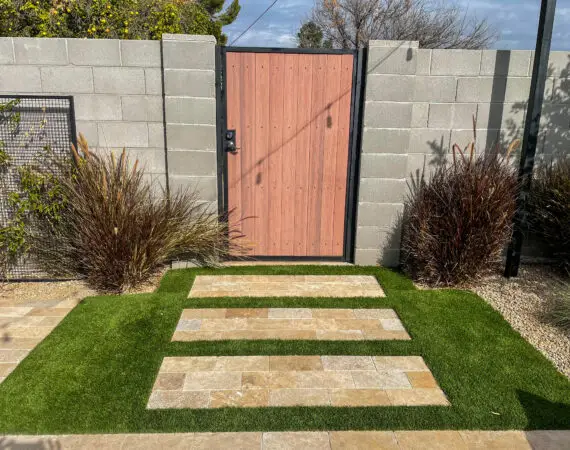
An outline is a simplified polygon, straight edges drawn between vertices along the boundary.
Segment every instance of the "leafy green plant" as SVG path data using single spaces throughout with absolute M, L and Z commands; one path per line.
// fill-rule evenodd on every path
M 511 232 L 512 219 L 515 211 L 515 198 L 517 183 L 515 172 L 509 161 L 509 156 L 519 142 L 514 142 L 508 150 L 506 156 L 500 156 L 498 149 L 475 155 L 475 141 L 466 148 L 463 152 L 456 144 L 453 148 L 453 163 L 439 167 L 429 181 L 422 180 L 416 188 L 412 189 L 406 202 L 402 241 L 403 267 L 414 279 L 433 285 L 456 285 L 476 279 L 484 273 L 495 260 L 499 259 Z
M 4 36 L 92 38 L 139 39 L 160 39 L 163 33 L 209 34 L 215 36 L 220 44 L 224 44 L 227 38 L 222 32 L 222 26 L 234 21 L 240 9 L 238 0 L 234 0 L 226 10 L 222 12 L 224 2 L 219 0 L 201 0 L 197 1 L 177 0 L 16 0 L 0 0 L 0 34 Z
M 56 221 L 51 214 L 33 222 L 34 226 L 31 234 L 32 250 L 47 273 L 58 276 L 83 277 L 94 288 L 104 291 L 118 292 L 145 281 L 168 262 L 175 259 L 191 260 L 202 265 L 214 265 L 230 252 L 239 252 L 239 247 L 235 242 L 236 232 L 228 229 L 228 224 L 202 205 L 195 194 L 182 191 L 171 194 L 166 192 L 154 193 L 137 161 L 130 163 L 125 150 L 117 160 L 113 153 L 102 156 L 93 155 L 84 137 L 79 135 L 79 151 L 74 149 L 75 165 L 70 169 L 55 159 L 51 166 L 58 167 L 55 177 L 61 190 L 56 193 L 66 200 L 63 208 L 57 210 L 58 217 Z
M 529 219 L 531 231 L 540 238 L 565 270 L 570 270 L 570 157 L 563 157 L 556 160 L 539 165 L 536 169 L 529 202 Z

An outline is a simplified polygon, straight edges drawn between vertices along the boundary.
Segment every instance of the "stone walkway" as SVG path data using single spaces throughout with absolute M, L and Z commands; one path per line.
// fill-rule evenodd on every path
M 78 300 L 67 300 L 63 301 L 41 301 L 21 304 L 17 306 L 0 306 L 0 383 L 6 378 L 37 344 L 45 338 L 73 308 L 77 304 Z
M 0 449 L 59 449 L 63 450 L 90 449 L 119 449 L 123 450 L 172 448 L 202 450 L 234 449 L 239 450 L 366 450 L 374 449 L 385 450 L 421 450 L 430 449 L 453 450 L 484 449 L 527 450 L 567 450 L 570 439 L 570 431 L 394 431 L 338 431 L 334 432 L 276 432 L 206 433 L 136 434 L 78 435 L 46 436 L 8 436 L 0 437 Z
M 320 309 L 298 308 L 257 308 L 213 309 L 184 309 L 172 340 L 177 341 L 256 339 L 269 339 L 292 340 L 298 339 L 325 340 L 410 340 L 409 336 L 397 315 L 392 309 Z
M 237 356 L 207 356 L 203 357 L 168 357 L 164 359 L 147 406 L 149 409 L 172 408 L 266 407 L 271 406 L 394 406 L 450 405 L 421 357 L 409 356 Z
M 384 293 L 374 276 L 357 276 L 297 275 L 247 275 L 243 276 L 223 275 L 215 276 L 197 276 L 188 297 L 225 297 L 229 296 L 270 297 L 288 297 L 292 296 L 299 297 L 385 297 Z

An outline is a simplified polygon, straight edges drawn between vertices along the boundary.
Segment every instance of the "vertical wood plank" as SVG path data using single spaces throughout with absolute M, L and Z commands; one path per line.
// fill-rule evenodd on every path
M 300 85 L 299 80 L 299 54 L 285 54 L 284 59 L 284 81 L 283 146 L 281 193 L 282 198 L 281 207 L 281 225 L 280 246 L 282 255 L 295 255 L 295 231 L 296 213 L 295 196 L 296 170 L 302 170 L 297 159 L 297 133 L 298 123 L 297 110 Z M 304 182 L 299 179 L 300 184 Z
M 301 53 L 298 57 L 298 94 L 296 100 L 297 105 L 296 114 L 296 140 L 295 163 L 295 187 L 294 226 L 294 256 L 305 256 L 309 255 L 307 244 L 309 198 L 310 166 L 312 119 L 313 110 L 312 106 L 313 84 L 313 55 Z
M 319 254 L 323 256 L 333 256 L 333 233 L 335 185 L 336 179 L 336 167 L 338 147 L 338 136 L 339 125 L 338 121 L 339 111 L 341 60 L 340 55 L 327 55 L 326 65 L 325 82 L 326 87 L 325 98 L 324 141 L 324 149 L 322 171 L 321 193 L 322 197 L 320 219 L 320 231 Z
M 269 249 L 267 217 L 269 213 L 269 200 L 268 155 L 270 132 L 269 123 L 270 107 L 270 72 L 269 68 L 270 54 L 266 53 L 255 53 L 255 102 L 256 106 L 255 119 L 256 131 L 253 149 L 254 168 L 253 175 L 255 203 L 254 208 L 255 244 L 254 255 L 269 255 Z
M 326 73 L 326 61 L 327 55 L 314 55 L 312 105 L 311 126 L 310 156 L 309 181 L 309 206 L 307 230 L 308 248 L 309 255 L 320 256 L 321 220 L 321 215 L 322 193 L 321 188 L 323 173 L 324 143 L 324 134 L 326 126 L 326 86 L 324 82 Z
M 227 110 L 227 129 L 236 129 L 237 133 L 236 145 L 241 148 L 242 142 L 241 124 L 242 120 L 241 114 L 241 97 L 242 81 L 241 54 L 237 53 L 228 53 L 226 60 L 226 74 L 227 80 L 226 84 Z M 237 230 L 243 234 L 242 221 L 243 214 L 241 193 L 242 189 L 241 156 L 238 154 L 227 154 L 228 174 L 228 206 L 230 227 Z
M 254 156 L 256 129 L 256 104 L 255 100 L 256 82 L 256 74 L 255 55 L 247 53 L 238 53 L 241 57 L 241 63 L 240 82 L 242 95 L 240 99 L 240 118 L 241 116 L 240 129 L 236 132 L 242 135 L 241 140 L 242 144 L 238 154 L 241 161 L 241 172 L 242 184 L 241 188 L 242 210 L 242 227 L 243 233 L 249 244 L 249 250 L 246 254 L 254 254 L 255 250 L 256 233 L 255 222 L 255 182 L 254 178 L 255 170 L 255 161 Z
M 342 255 L 344 246 L 344 229 L 346 217 L 346 195 L 349 145 L 350 123 L 350 112 L 353 76 L 353 69 L 354 59 L 353 55 L 341 55 L 340 88 L 337 143 L 337 153 L 335 175 L 334 204 L 333 219 L 333 244 L 332 253 L 338 255 Z
M 266 155 L 268 166 L 268 180 L 269 210 L 266 217 L 260 218 L 265 220 L 268 246 L 268 255 L 272 256 L 283 255 L 281 247 L 282 221 L 282 199 L 283 181 L 282 177 L 284 152 L 283 144 L 284 108 L 284 94 L 285 86 L 284 69 L 284 54 L 279 53 L 269 55 L 269 84 L 270 88 L 269 121 L 269 145 Z

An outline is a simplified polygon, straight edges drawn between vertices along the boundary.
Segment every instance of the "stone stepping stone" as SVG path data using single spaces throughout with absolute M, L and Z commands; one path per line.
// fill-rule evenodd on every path
M 394 310 L 390 309 L 320 309 L 298 308 L 252 308 L 212 309 L 187 309 L 183 311 L 172 340 L 177 341 L 253 340 L 264 339 L 295 340 L 410 340 L 409 336 Z
M 229 275 L 205 276 L 201 275 L 196 277 L 189 294 L 190 298 L 211 297 L 239 297 L 243 296 L 252 297 L 384 297 L 385 295 L 375 277 L 358 275 L 354 276 L 326 275 L 252 275 L 239 276 Z
M 196 408 L 294 406 L 414 406 L 433 405 L 450 406 L 448 401 L 421 357 L 417 356 L 207 356 L 203 357 L 168 357 L 164 358 L 146 408 L 153 409 L 178 408 Z

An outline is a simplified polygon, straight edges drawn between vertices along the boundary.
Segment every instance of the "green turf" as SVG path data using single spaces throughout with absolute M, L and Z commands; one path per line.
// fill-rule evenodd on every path
M 280 267 L 233 267 L 214 272 L 205 269 L 169 271 L 155 294 L 92 297 L 79 304 L 61 323 L 17 368 L 0 386 L 0 433 L 65 433 L 140 432 L 343 429 L 570 429 L 570 382 L 503 320 L 501 316 L 474 294 L 456 290 L 416 291 L 409 280 L 394 272 L 380 268 L 284 266 Z M 209 410 L 146 410 L 145 406 L 163 357 L 170 355 L 247 355 L 252 354 L 317 354 L 422 355 L 451 402 L 452 407 L 380 407 L 358 408 L 307 407 L 283 408 L 229 408 Z M 171 343 L 171 337 L 183 308 L 228 306 L 355 307 L 391 307 L 397 311 L 413 339 L 406 342 L 229 341 L 210 343 Z M 388 295 L 382 299 L 235 298 L 213 299 L 186 299 L 193 277 L 199 273 L 256 274 L 376 274 Z

